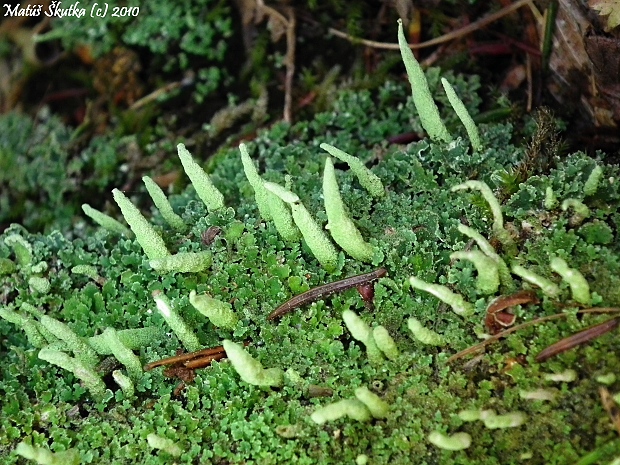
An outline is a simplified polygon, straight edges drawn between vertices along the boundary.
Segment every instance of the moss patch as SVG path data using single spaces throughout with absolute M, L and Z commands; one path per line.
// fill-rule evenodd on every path
M 292 126 L 279 123 L 247 146 L 264 180 L 285 184 L 284 175 L 290 175 L 292 187 L 318 222 L 325 225 L 321 174 L 325 156 L 318 144 L 328 143 L 360 158 L 385 184 L 386 196 L 374 200 L 345 166 L 336 165 L 338 182 L 344 202 L 363 238 L 380 251 L 372 265 L 360 263 L 340 252 L 336 273 L 325 272 L 304 243 L 286 244 L 270 221 L 262 221 L 237 150 L 222 152 L 212 166 L 211 179 L 224 196 L 226 207 L 209 212 L 191 187 L 169 200 L 190 231 L 175 231 L 157 212 L 150 220 L 171 253 L 211 251 L 213 263 L 202 273 L 161 273 L 152 269 L 138 242 L 101 230 L 71 241 L 57 233 L 34 235 L 15 225 L 0 237 L 0 258 L 17 262 L 14 249 L 3 240 L 15 233 L 32 246 L 31 264 L 14 263 L 0 279 L 2 306 L 39 320 L 24 304 L 65 323 L 78 335 L 87 339 L 110 327 L 119 330 L 152 327 L 165 333 L 134 350 L 144 364 L 173 354 L 181 345 L 155 308 L 152 292 L 162 291 L 205 347 L 217 346 L 225 339 L 250 343 L 246 350 L 265 367 L 287 369 L 282 387 L 266 388 L 244 383 L 227 360 L 197 371 L 195 380 L 176 397 L 173 392 L 177 383 L 154 369 L 135 381 L 135 396 L 127 397 L 113 381 L 104 356 L 98 366 L 106 384 L 106 396 L 95 401 L 72 373 L 40 360 L 23 332 L 7 321 L 0 320 L 1 384 L 0 457 L 6 465 L 22 461 L 13 451 L 20 441 L 57 452 L 76 449 L 83 463 L 153 464 L 178 463 L 351 463 L 364 454 L 372 464 L 424 463 L 469 464 L 521 463 L 521 457 L 532 456 L 528 463 L 568 463 L 613 441 L 615 435 L 598 396 L 597 375 L 620 371 L 614 333 L 538 365 L 534 356 L 550 344 L 606 317 L 574 315 L 518 332 L 490 348 L 476 362 L 447 365 L 447 357 L 477 342 L 476 333 L 482 331 L 486 304 L 494 297 L 477 293 L 475 267 L 467 261 L 452 262 L 449 255 L 465 248 L 469 239 L 457 230 L 462 221 L 492 240 L 493 217 L 478 192 L 451 192 L 450 188 L 475 177 L 496 189 L 500 174 L 515 167 L 523 157 L 526 142 L 514 143 L 510 124 L 479 127 L 486 149 L 474 153 L 463 138 L 447 144 L 423 141 L 406 146 L 387 145 L 385 137 L 419 127 L 410 99 L 395 106 L 388 96 L 398 85 L 389 83 L 374 97 L 367 93 L 343 93 L 334 111 Z M 516 310 L 518 322 L 575 308 L 568 285 L 548 268 L 551 256 L 559 256 L 585 276 L 600 306 L 620 306 L 615 276 L 620 276 L 618 229 L 618 167 L 606 166 L 595 194 L 583 195 L 587 175 L 600 163 L 579 153 L 567 157 L 551 172 L 530 177 L 502 205 L 505 225 L 519 249 L 513 261 L 561 285 L 561 295 L 554 300 L 539 293 L 541 303 Z M 372 315 L 353 289 L 296 310 L 277 323 L 266 321 L 267 315 L 285 300 L 312 287 L 373 269 L 380 263 L 390 275 L 376 282 Z M 385 418 L 360 422 L 346 418 L 318 425 L 309 418 L 313 411 L 332 402 L 353 397 L 359 387 L 367 387 L 390 407 Z M 344 310 L 355 310 L 364 320 L 385 327 L 399 348 L 400 357 L 371 364 L 362 345 L 349 334 L 341 318 Z M 229 303 L 240 321 L 233 329 L 216 328 L 189 303 L 191 290 Z M 475 305 L 474 315 L 463 318 L 427 293 L 410 289 L 411 276 L 447 286 Z M 464 423 L 458 412 L 493 408 L 497 413 L 524 412 L 528 426 L 491 430 L 481 422 Z M 576 198 L 588 205 L 591 216 L 578 226 L 571 226 L 569 211 L 543 209 L 546 187 L 551 187 L 559 199 Z M 426 439 L 431 431 L 471 434 L 472 446 L 462 451 L 440 450 Z M 406 324 L 411 316 L 441 335 L 447 344 L 440 349 L 413 340 Z M 524 400 L 518 393 L 546 387 L 559 390 L 553 401 Z M 544 378 L 546 373 L 576 369 L 577 380 L 554 384 Z M 461 96 L 478 86 L 477 80 L 450 79 Z M 48 292 L 32 292 L 28 282 L 32 276 L 49 280 Z M 209 246 L 201 241 L 202 233 L 214 225 L 222 229 Z M 81 265 L 95 266 L 98 280 L 70 271 Z M 332 390 L 332 398 L 313 397 L 317 385 Z M 159 438 L 168 447 L 152 448 L 147 438 Z M 456 116 L 446 109 L 444 121 L 455 122 Z M 518 288 L 529 287 L 514 277 Z

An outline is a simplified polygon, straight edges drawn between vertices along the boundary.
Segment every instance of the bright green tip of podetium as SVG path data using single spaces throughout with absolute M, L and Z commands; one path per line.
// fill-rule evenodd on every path
M 24 238 L 17 234 L 12 234 L 4 239 L 4 243 L 8 246 L 12 248 L 15 254 L 17 261 L 20 266 L 28 266 L 32 264 L 32 247 Z
M 560 293 L 560 288 L 554 283 L 550 280 L 539 275 L 527 269 L 522 266 L 516 264 L 512 266 L 512 272 L 516 275 L 520 277 L 524 280 L 541 288 L 544 294 L 552 298 L 557 298 Z
M 366 262 L 371 262 L 374 254 L 373 247 L 365 241 L 353 222 L 348 216 L 339 191 L 334 168 L 331 158 L 326 159 L 323 182 L 324 202 L 328 220 L 327 228 L 335 242 L 354 259 Z
M 373 197 L 378 198 L 385 196 L 385 190 L 380 178 L 373 173 L 363 164 L 361 160 L 327 143 L 321 143 L 320 147 L 336 158 L 348 164 L 350 168 L 357 177 L 359 182 Z
M 161 258 L 171 255 L 162 238 L 136 207 L 132 203 L 120 190 L 116 189 L 112 191 L 114 199 L 118 205 L 125 219 L 130 226 L 137 240 L 148 258 L 152 260 Z
M 268 198 L 269 192 L 263 185 L 263 181 L 251 159 L 245 144 L 240 144 L 239 149 L 241 154 L 241 158 L 245 174 L 255 193 L 255 199 L 261 215 L 265 220 L 271 220 L 272 216 L 270 209 Z
M 500 204 L 490 187 L 485 182 L 473 180 L 470 180 L 452 187 L 452 192 L 470 189 L 479 191 L 483 197 L 488 203 L 493 215 L 493 233 L 502 244 L 506 253 L 511 256 L 517 256 L 517 250 L 516 245 L 511 235 L 504 227 L 504 222 Z
M 103 339 L 116 359 L 126 367 L 128 375 L 132 380 L 136 381 L 140 379 L 143 373 L 142 366 L 139 358 L 134 354 L 132 350 L 125 346 L 120 339 L 116 330 L 109 327 L 101 334 Z
M 242 380 L 250 384 L 261 386 L 279 387 L 283 384 L 284 376 L 284 372 L 278 368 L 265 369 L 259 361 L 255 359 L 240 345 L 228 340 L 224 340 L 223 344 L 227 357 L 230 361 Z
M 449 142 L 453 140 L 450 134 L 442 121 L 437 107 L 433 99 L 425 76 L 421 67 L 415 58 L 405 38 L 403 31 L 402 20 L 398 19 L 398 37 L 399 45 L 402 57 L 412 89 L 412 93 L 414 104 L 418 112 L 423 127 L 433 141 Z
M 183 143 L 177 144 L 178 154 L 184 169 L 196 191 L 198 196 L 206 206 L 209 212 L 215 211 L 224 207 L 224 198 L 222 194 L 213 184 L 208 176 L 204 171 L 194 160 L 189 152 L 185 147 Z
M 366 387 L 362 386 L 355 390 L 355 394 L 356 398 L 364 404 L 368 409 L 373 417 L 381 419 L 386 418 L 389 412 L 389 404 L 381 399 L 380 397 L 372 392 Z
M 228 302 L 224 302 L 206 295 L 197 295 L 195 291 L 191 291 L 189 297 L 190 302 L 198 311 L 209 319 L 213 325 L 231 330 L 235 328 L 238 322 L 238 318 L 233 311 L 232 307 Z
M 364 344 L 366 348 L 369 361 L 376 364 L 381 363 L 384 361 L 383 355 L 373 336 L 373 332 L 369 326 L 354 312 L 350 310 L 345 310 L 342 315 L 345 324 L 353 337 Z
M 174 457 L 178 457 L 182 455 L 183 449 L 174 441 L 170 439 L 162 437 L 154 433 L 147 434 L 147 441 L 150 447 L 156 449 L 161 450 L 166 452 Z
M 43 360 L 73 373 L 77 378 L 81 380 L 92 395 L 99 399 L 103 397 L 106 391 L 105 383 L 95 371 L 94 368 L 85 364 L 76 358 L 72 358 L 67 354 L 63 352 L 44 347 L 40 351 L 38 355 L 39 359 Z
M 408 327 L 412 333 L 415 339 L 423 343 L 428 345 L 441 346 L 446 344 L 444 338 L 434 331 L 427 328 L 422 325 L 420 321 L 412 317 L 408 319 Z

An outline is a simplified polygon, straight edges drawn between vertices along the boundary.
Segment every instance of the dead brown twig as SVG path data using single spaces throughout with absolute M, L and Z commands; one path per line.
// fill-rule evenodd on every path
M 144 371 L 149 371 L 160 366 L 177 365 L 181 364 L 187 368 L 198 368 L 209 365 L 214 360 L 218 360 L 226 356 L 223 346 L 219 346 L 214 348 L 204 349 L 198 351 L 187 353 L 177 354 L 177 355 L 152 362 L 144 366 Z M 198 366 L 201 361 L 205 363 L 205 365 Z
M 601 398 L 601 402 L 603 406 L 607 412 L 614 426 L 620 435 L 620 407 L 617 405 L 609 391 L 604 387 L 599 387 L 599 393 Z
M 284 121 L 288 123 L 292 123 L 292 87 L 295 68 L 296 36 L 295 37 L 296 19 L 293 7 L 286 7 L 286 16 L 275 9 L 264 4 L 263 0 L 256 0 L 256 11 L 255 22 L 260 22 L 265 15 L 268 19 L 268 22 L 272 32 L 272 39 L 275 43 L 284 32 L 286 35 L 287 49 L 285 57 L 286 73 L 284 86 L 285 94 L 285 100 L 283 114 Z
M 557 319 L 565 318 L 571 314 L 567 313 L 561 313 L 538 318 L 513 327 L 497 334 L 476 345 L 470 347 L 451 356 L 445 363 L 450 363 L 467 355 L 473 354 L 486 347 L 486 346 L 519 330 L 545 322 Z M 614 307 L 602 307 L 600 308 L 591 308 L 578 310 L 577 313 L 583 314 L 598 313 L 620 313 L 620 308 Z
M 408 44 L 412 50 L 426 48 L 445 43 L 464 36 L 476 31 L 524 6 L 532 4 L 532 0 L 520 0 L 496 12 L 463 27 L 434 39 L 416 44 Z M 399 44 L 379 42 L 355 37 L 333 28 L 329 28 L 329 32 L 337 36 L 348 40 L 352 42 L 361 44 L 370 47 L 389 50 L 399 50 Z

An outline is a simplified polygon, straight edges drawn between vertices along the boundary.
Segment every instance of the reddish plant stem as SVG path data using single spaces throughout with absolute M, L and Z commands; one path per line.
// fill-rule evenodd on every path
M 446 363 L 450 363 L 469 354 L 475 353 L 492 343 L 514 332 L 540 323 L 557 319 L 565 318 L 571 314 L 566 313 L 561 313 L 535 319 L 516 326 L 492 336 L 484 341 L 461 351 L 453 355 L 447 359 Z M 579 310 L 577 313 L 616 313 L 620 312 L 620 308 L 614 307 L 603 307 L 599 308 L 591 308 Z
M 620 319 L 614 317 L 604 322 L 590 327 L 563 339 L 553 344 L 542 351 L 536 356 L 536 362 L 542 362 L 554 356 L 567 351 L 579 345 L 586 343 L 611 331 L 620 325 Z
M 268 316 L 268 320 L 273 320 L 279 318 L 297 308 L 324 298 L 334 293 L 339 292 L 361 285 L 371 282 L 387 275 L 387 270 L 383 268 L 378 269 L 368 273 L 362 274 L 316 287 L 294 297 L 278 307 Z

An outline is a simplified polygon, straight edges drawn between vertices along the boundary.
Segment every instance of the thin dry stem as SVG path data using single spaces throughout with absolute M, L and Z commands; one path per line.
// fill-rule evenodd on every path
M 464 36 L 476 31 L 526 5 L 531 5 L 533 0 L 520 0 L 496 12 L 463 27 L 434 39 L 416 44 L 408 44 L 412 50 L 425 48 L 441 44 Z M 395 50 L 399 50 L 399 44 L 379 42 L 353 37 L 343 32 L 333 28 L 329 28 L 329 32 L 339 37 L 344 38 L 352 42 L 379 49 Z

